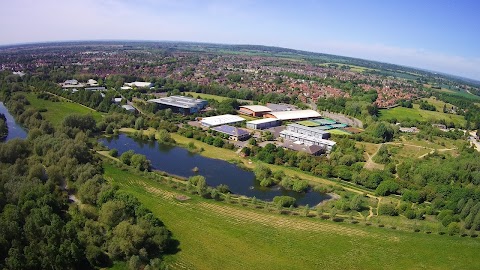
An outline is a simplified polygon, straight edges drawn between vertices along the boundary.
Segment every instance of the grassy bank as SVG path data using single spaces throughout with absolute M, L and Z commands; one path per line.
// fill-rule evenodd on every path
M 479 269 L 480 265 L 476 252 L 480 247 L 480 240 L 453 236 L 406 232 L 370 226 L 339 223 L 312 218 L 285 216 L 204 199 L 194 196 L 190 200 L 182 202 L 175 199 L 178 191 L 168 189 L 152 180 L 106 165 L 105 176 L 111 183 L 118 185 L 120 189 L 135 196 L 158 217 L 163 221 L 180 243 L 179 252 L 166 258 L 172 269 L 283 269 L 287 266 L 292 269 Z
M 171 137 L 181 146 L 186 147 L 192 141 L 198 149 L 202 149 L 204 150 L 198 153 L 208 158 L 219 159 L 231 162 L 239 163 L 248 168 L 253 169 L 256 165 L 261 163 L 269 167 L 273 170 L 282 170 L 287 175 L 293 177 L 299 176 L 298 177 L 309 181 L 313 184 L 322 184 L 336 186 L 340 186 L 350 191 L 358 193 L 372 193 L 365 189 L 351 185 L 346 186 L 339 182 L 333 181 L 308 174 L 300 170 L 278 165 L 268 164 L 258 161 L 252 161 L 246 158 L 242 158 L 235 152 L 231 150 L 216 147 L 194 139 L 184 137 L 175 133 L 171 133 Z M 121 132 L 131 133 L 135 132 L 135 129 L 129 128 L 121 128 Z M 152 129 L 143 131 L 147 135 L 156 130 Z

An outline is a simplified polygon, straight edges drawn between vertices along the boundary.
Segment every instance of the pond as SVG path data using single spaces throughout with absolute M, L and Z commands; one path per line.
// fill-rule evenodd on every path
M 271 188 L 265 188 L 260 186 L 254 175 L 251 171 L 244 170 L 237 166 L 222 160 L 207 158 L 198 154 L 191 153 L 186 149 L 181 147 L 168 145 L 159 144 L 153 141 L 145 141 L 137 140 L 122 134 L 116 137 L 103 138 L 98 141 L 111 149 L 116 148 L 120 155 L 128 150 L 132 150 L 136 153 L 145 155 L 151 162 L 153 169 L 164 171 L 170 174 L 176 175 L 187 178 L 198 174 L 205 177 L 208 185 L 214 187 L 225 183 L 233 193 L 270 201 L 276 196 L 286 195 L 296 198 L 298 205 L 307 205 L 314 206 L 324 200 L 332 198 L 327 194 L 323 194 L 315 192 L 300 193 L 286 190 L 278 186 Z M 193 170 L 197 166 L 199 170 L 196 174 Z
M 3 103 L 4 102 L 0 102 L 0 113 L 4 114 L 7 120 L 8 130 L 8 134 L 4 141 L 8 141 L 15 138 L 25 139 L 26 138 L 28 134 L 26 130 L 18 124 L 15 121 L 13 117 Z

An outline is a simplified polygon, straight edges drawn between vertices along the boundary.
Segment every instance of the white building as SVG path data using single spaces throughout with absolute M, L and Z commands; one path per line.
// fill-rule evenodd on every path
M 275 118 L 281 120 L 300 120 L 305 119 L 318 118 L 322 116 L 317 112 L 313 110 L 298 110 L 296 111 L 280 111 L 270 112 L 265 114 L 264 117 L 271 118 Z
M 277 119 L 271 118 L 263 118 L 265 119 L 261 119 L 250 121 L 249 120 L 246 124 L 246 127 L 250 129 L 265 129 L 267 128 L 279 126 L 281 123 L 281 121 Z
M 132 105 L 122 105 L 121 107 L 128 111 L 133 112 L 137 111 L 136 110 Z
M 210 127 L 222 125 L 232 124 L 239 123 L 245 121 L 247 121 L 243 118 L 235 115 L 228 114 L 224 114 L 226 115 L 221 115 L 209 117 L 204 118 L 200 121 L 202 126 Z
M 296 144 L 303 144 L 307 146 L 315 145 L 319 146 L 323 148 L 328 152 L 332 149 L 336 142 L 327 139 L 330 137 L 330 133 L 326 131 L 319 129 L 305 126 L 297 124 L 289 124 L 286 129 L 280 132 L 280 137 L 285 139 L 285 140 L 294 142 Z
M 327 131 L 320 129 L 312 127 L 309 127 L 293 123 L 295 124 L 291 124 L 287 125 L 286 130 L 297 133 L 317 138 L 326 139 L 330 138 L 330 133 Z
M 331 151 L 336 142 L 316 137 L 309 136 L 307 135 L 294 132 L 287 130 L 283 130 L 285 131 L 280 132 L 280 137 L 293 142 L 297 144 L 303 144 L 307 146 L 313 145 L 317 145 L 323 147 L 327 152 Z
M 134 86 L 138 88 L 148 88 L 153 86 L 154 85 L 150 82 L 142 82 L 134 81 L 136 82 L 126 83 L 124 84 L 127 86 L 134 87 Z

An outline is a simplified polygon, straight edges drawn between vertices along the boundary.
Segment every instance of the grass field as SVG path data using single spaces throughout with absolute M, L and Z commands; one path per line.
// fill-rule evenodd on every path
M 331 134 L 344 135 L 352 135 L 352 134 L 341 129 L 332 129 L 327 131 L 331 133 Z
M 431 98 L 422 98 L 422 100 L 423 100 L 435 106 L 435 107 L 438 112 L 443 112 L 443 108 L 445 104 L 448 106 L 446 107 L 451 107 L 452 105 L 444 102 L 433 97 L 429 97 Z
M 47 120 L 51 121 L 54 126 L 59 126 L 62 122 L 65 116 L 73 114 L 91 114 L 97 122 L 102 118 L 102 114 L 94 110 L 76 103 L 65 101 L 54 102 L 37 98 L 35 93 L 26 93 L 25 95 L 32 106 L 38 109 L 47 109 L 47 111 L 41 113 Z
M 463 97 L 474 100 L 480 100 L 480 96 L 474 95 L 470 93 L 463 91 L 457 91 L 449 89 L 443 87 L 440 89 L 435 89 L 431 88 L 431 85 L 427 84 L 424 85 L 424 86 L 433 90 L 434 91 L 438 92 L 442 92 L 452 94 L 458 96 Z
M 444 120 L 448 122 L 452 122 L 458 125 L 465 125 L 466 122 L 463 116 L 443 113 L 438 111 L 428 111 L 419 109 L 419 105 L 414 103 L 413 108 L 398 107 L 391 109 L 384 109 L 380 110 L 380 120 L 388 121 L 392 119 L 397 119 L 397 121 L 413 120 L 414 121 Z
M 193 96 L 195 98 L 200 97 L 202 99 L 211 99 L 216 100 L 220 102 L 228 99 L 227 97 L 219 96 L 215 95 L 207 94 L 192 92 L 185 92 L 186 95 L 189 94 Z
M 121 190 L 135 196 L 158 217 L 159 217 L 172 232 L 174 238 L 180 242 L 179 252 L 173 255 L 168 255 L 165 259 L 173 269 L 480 269 L 477 251 L 480 247 L 480 240 L 453 236 L 398 231 L 387 228 L 323 221 L 317 218 L 310 218 L 280 215 L 250 208 L 202 199 L 193 195 L 191 200 L 180 202 L 175 199 L 178 191 L 169 189 L 153 181 L 131 173 L 120 170 L 110 165 L 105 165 L 105 176 L 110 182 L 119 186 Z

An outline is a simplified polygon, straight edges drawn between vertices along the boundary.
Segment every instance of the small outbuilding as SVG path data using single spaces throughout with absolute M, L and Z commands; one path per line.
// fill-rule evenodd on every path
M 133 112 L 137 111 L 136 110 L 132 105 L 122 105 L 121 107 L 128 111 Z

